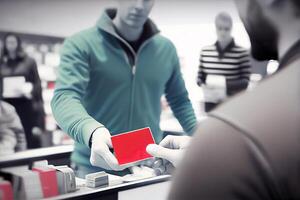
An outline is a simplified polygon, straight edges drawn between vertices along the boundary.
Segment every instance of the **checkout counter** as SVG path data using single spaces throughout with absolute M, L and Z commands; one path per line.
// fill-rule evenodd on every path
M 163 200 L 167 199 L 167 198 L 171 184 L 171 175 L 163 175 L 137 181 L 99 188 L 89 188 L 84 185 L 84 179 L 76 179 L 76 191 L 69 193 L 49 198 L 47 198 L 53 200 L 72 199 L 87 199 L 91 200 L 95 199 L 108 200 Z M 60 166 L 61 165 L 66 165 L 70 166 L 70 157 L 74 147 L 73 145 L 60 145 L 62 146 L 57 146 L 24 151 L 25 152 L 19 152 L 12 155 L 0 157 L 0 169 L 21 166 L 32 166 L 35 161 L 47 160 L 50 165 Z M 183 131 L 177 120 L 172 119 L 168 121 L 164 120 L 161 124 L 162 129 L 168 131 L 164 131 L 164 136 L 169 135 L 181 135 Z
M 48 199 L 87 199 L 92 200 L 92 199 L 115 200 L 136 200 L 134 199 L 141 200 L 139 199 L 148 200 L 163 200 L 167 198 L 168 193 L 170 186 L 170 181 L 171 177 L 168 175 L 164 175 L 132 182 L 128 183 L 122 183 L 118 185 L 104 187 L 102 188 L 89 188 L 83 185 L 80 185 L 80 181 L 76 181 L 77 189 L 75 192 L 70 193 L 57 196 Z M 65 146 L 60 146 L 30 150 L 23 152 L 12 154 L 14 155 L 0 157 L 0 169 L 18 166 L 28 165 L 30 166 L 33 162 L 43 160 L 48 160 L 49 164 L 56 165 L 69 165 L 70 161 L 69 159 L 71 154 L 73 150 L 73 145 L 63 145 Z
M 163 175 L 165 176 L 160 176 L 143 180 L 138 181 L 129 183 L 123 183 L 119 185 L 114 186 L 110 186 L 102 188 L 96 189 L 84 187 L 79 187 L 77 191 L 52 198 L 48 198 L 53 200 L 70 199 L 86 199 L 93 200 L 91 199 L 116 200 L 163 200 L 167 199 L 167 196 L 171 185 L 170 180 L 170 175 Z

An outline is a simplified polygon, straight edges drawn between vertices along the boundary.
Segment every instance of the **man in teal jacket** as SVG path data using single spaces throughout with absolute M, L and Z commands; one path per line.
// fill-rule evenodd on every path
M 61 59 L 55 92 L 51 103 L 54 115 L 60 127 L 75 140 L 75 149 L 72 155 L 72 161 L 76 166 L 82 178 L 85 174 L 105 169 L 109 172 L 126 170 L 129 166 L 119 166 L 116 159 L 110 150 L 112 146 L 110 136 L 115 134 L 150 126 L 156 142 L 160 142 L 163 135 L 159 126 L 161 110 L 160 102 L 162 95 L 165 95 L 174 114 L 187 134 L 192 134 L 196 125 L 196 119 L 180 70 L 179 60 L 174 46 L 169 40 L 161 36 L 156 26 L 148 17 L 155 0 L 120 0 L 118 10 L 106 10 L 95 26 L 66 39 L 61 54 Z

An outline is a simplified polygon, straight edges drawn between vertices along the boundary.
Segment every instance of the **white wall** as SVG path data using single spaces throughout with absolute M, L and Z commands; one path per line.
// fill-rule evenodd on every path
M 0 0 L 0 30 L 6 30 L 60 36 L 68 36 L 73 33 L 93 25 L 99 17 L 104 8 L 111 7 L 116 5 L 116 0 Z M 183 1 L 167 0 L 156 0 L 156 4 L 154 8 L 151 16 L 159 26 L 190 25 L 208 24 L 212 23 L 217 12 L 225 10 L 230 12 L 233 16 L 234 20 L 238 21 L 236 10 L 232 0 L 187 0 Z
M 58 36 L 68 36 L 82 29 L 93 25 L 96 21 L 105 6 L 110 6 L 113 2 L 108 0 L 0 0 L 0 29 L 24 32 Z

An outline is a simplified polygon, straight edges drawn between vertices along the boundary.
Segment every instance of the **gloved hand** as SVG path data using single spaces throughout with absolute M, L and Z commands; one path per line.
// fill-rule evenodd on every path
M 159 145 L 153 144 L 148 145 L 146 151 L 151 155 L 155 157 L 164 159 L 172 163 L 175 167 L 178 166 L 178 165 L 181 160 L 185 150 L 188 147 L 191 137 L 187 136 L 173 136 L 169 135 L 161 141 Z
M 124 165 L 120 166 L 116 158 L 110 150 L 110 148 L 113 149 L 112 145 L 111 136 L 110 132 L 104 127 L 100 127 L 102 128 L 99 128 L 93 133 L 92 138 L 91 152 L 90 161 L 91 165 L 94 166 L 102 168 L 108 170 L 121 171 L 131 166 L 128 166 Z

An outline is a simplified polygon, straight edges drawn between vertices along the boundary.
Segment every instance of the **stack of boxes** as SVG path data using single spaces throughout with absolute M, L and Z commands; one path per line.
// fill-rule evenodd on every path
M 76 184 L 75 175 L 72 169 L 66 166 L 61 166 L 46 165 L 42 166 L 34 166 L 31 170 L 26 167 L 17 167 L 11 168 L 1 169 L 0 174 L 1 179 L 0 180 L 0 191 L 1 199 L 6 200 L 16 199 L 17 200 L 30 200 L 46 198 L 68 193 L 76 191 Z

